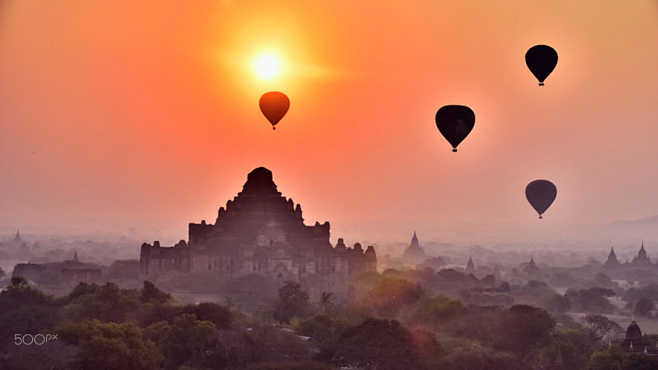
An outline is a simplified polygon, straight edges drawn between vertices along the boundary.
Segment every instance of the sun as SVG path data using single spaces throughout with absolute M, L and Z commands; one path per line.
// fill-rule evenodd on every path
M 279 60 L 275 55 L 271 54 L 260 54 L 254 59 L 253 66 L 254 71 L 258 77 L 262 79 L 269 80 L 277 76 L 281 71 L 281 64 Z

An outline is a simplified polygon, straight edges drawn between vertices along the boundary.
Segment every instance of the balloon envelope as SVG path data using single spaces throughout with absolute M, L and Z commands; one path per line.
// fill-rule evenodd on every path
M 527 199 L 531 205 L 538 213 L 540 218 L 542 218 L 542 214 L 548 209 L 555 199 L 557 194 L 557 188 L 553 183 L 547 180 L 539 179 L 541 180 L 534 180 L 527 185 L 525 191 Z
M 526 52 L 525 58 L 527 66 L 533 74 L 538 79 L 540 87 L 544 85 L 544 81 L 556 67 L 558 59 L 558 54 L 552 47 L 545 45 L 535 45 Z
M 439 131 L 453 147 L 453 152 L 457 151 L 457 147 L 468 135 L 474 127 L 475 119 L 475 114 L 469 107 L 460 105 L 447 105 L 442 107 L 437 111 L 435 119 L 436 125 Z
M 276 124 L 284 117 L 288 110 L 290 105 L 290 102 L 288 98 L 284 93 L 277 91 L 271 91 L 262 95 L 259 101 L 259 106 L 262 112 L 271 124 L 274 130 Z

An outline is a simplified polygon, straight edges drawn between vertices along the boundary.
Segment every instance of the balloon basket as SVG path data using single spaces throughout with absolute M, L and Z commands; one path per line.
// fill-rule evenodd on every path
M 541 82 L 537 85 L 541 86 L 544 86 L 544 82 Z
M 541 215 L 540 214 L 538 218 L 540 219 L 543 219 L 543 216 Z
M 453 147 L 452 152 L 457 152 L 457 150 L 458 149 L 454 148 Z

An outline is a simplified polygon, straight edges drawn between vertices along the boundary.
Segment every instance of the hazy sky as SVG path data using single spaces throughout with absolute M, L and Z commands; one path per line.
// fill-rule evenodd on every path
M 73 1 L 1 0 L 0 13 L 0 230 L 20 229 L 36 232 L 127 232 L 173 239 L 186 238 L 187 222 L 214 221 L 218 207 L 240 190 L 249 170 L 262 165 L 272 169 L 280 191 L 302 204 L 307 223 L 330 220 L 334 237 L 406 240 L 415 228 L 423 238 L 449 241 L 522 240 L 556 236 L 570 225 L 647 217 L 658 213 L 658 0 L 470 1 L 344 1 Z M 436 110 L 447 103 L 469 105 L 476 113 L 475 129 L 454 154 L 433 123 Z M 559 64 L 541 89 L 524 64 L 525 50 L 537 43 L 551 44 L 559 53 Z M 558 187 L 557 200 L 540 223 L 524 197 L 524 185 L 535 178 L 550 178 Z M 290 111 L 273 132 L 257 108 L 258 97 L 267 90 L 283 90 L 291 99 Z M 270 81 L 259 80 L 251 70 L 254 55 L 271 50 L 282 58 L 283 75 Z

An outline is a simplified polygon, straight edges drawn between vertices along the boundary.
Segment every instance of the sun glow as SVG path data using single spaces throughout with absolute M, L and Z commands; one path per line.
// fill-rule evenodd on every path
M 253 68 L 257 76 L 263 79 L 269 80 L 275 77 L 280 74 L 281 70 L 281 65 L 279 59 L 275 55 L 271 54 L 259 54 L 255 59 L 253 63 Z

